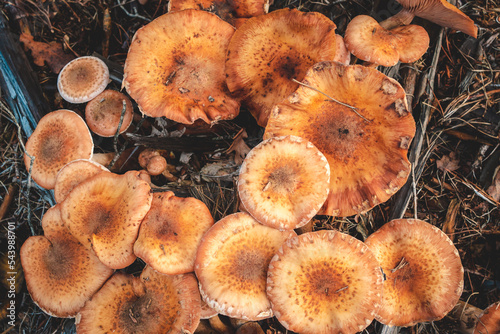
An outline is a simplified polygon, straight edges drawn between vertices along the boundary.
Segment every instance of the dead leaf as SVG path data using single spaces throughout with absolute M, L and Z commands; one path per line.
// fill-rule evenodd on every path
M 485 191 L 496 201 L 500 201 L 500 172 L 499 174 L 500 165 L 495 171 L 491 186 Z
M 450 154 L 449 155 L 445 155 L 440 159 L 436 161 L 437 168 L 444 171 L 453 171 L 457 170 L 460 166 L 459 165 L 459 160 L 457 156 L 454 152 L 450 152 Z
M 20 40 L 24 45 L 26 50 L 30 50 L 35 64 L 39 66 L 43 66 L 46 62 L 53 73 L 58 74 L 63 67 L 70 61 L 75 58 L 73 55 L 64 53 L 62 45 L 54 41 L 49 43 L 34 41 L 33 36 L 25 33 L 20 34 Z
M 251 150 L 246 144 L 244 140 L 246 138 L 248 138 L 248 134 L 246 133 L 245 129 L 241 129 L 238 133 L 233 139 L 233 143 L 231 145 L 226 151 L 226 153 L 236 152 L 235 153 L 234 160 L 237 165 L 241 165 L 246 156 L 250 151 Z

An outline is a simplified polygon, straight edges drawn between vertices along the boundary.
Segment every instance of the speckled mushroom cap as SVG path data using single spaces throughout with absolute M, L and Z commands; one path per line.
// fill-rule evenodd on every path
M 140 277 L 135 277 L 121 273 L 116 273 L 103 287 L 85 306 L 80 312 L 76 320 L 76 328 L 78 333 L 142 333 L 146 334 L 169 333 L 193 333 L 198 325 L 200 318 L 200 298 L 194 274 L 188 274 L 172 276 L 160 274 L 146 266 Z
M 480 318 L 479 318 L 473 333 L 476 334 L 487 334 L 500 333 L 500 301 L 495 303 L 494 303 L 486 308 Z
M 219 120 L 232 119 L 238 115 L 240 103 L 230 96 L 225 83 L 224 62 L 228 44 L 235 30 L 232 26 L 215 15 L 205 11 L 188 9 L 182 11 L 164 14 L 137 31 L 129 49 L 124 70 L 124 86 L 131 97 L 137 102 L 142 113 L 152 117 L 165 117 L 180 123 L 191 124 L 198 119 L 211 123 Z
M 107 65 L 99 58 L 91 56 L 86 56 L 74 59 L 64 66 L 58 76 L 57 85 L 58 90 L 62 98 L 71 103 L 84 103 L 91 100 L 104 91 L 109 82 L 109 71 Z
M 204 234 L 214 223 L 211 213 L 204 203 L 194 198 L 182 198 L 174 196 L 173 192 L 154 193 L 151 208 L 141 224 L 138 238 L 134 245 L 134 253 L 157 271 L 166 274 L 174 275 L 193 271 L 197 248 Z
M 413 62 L 419 59 L 427 51 L 429 44 L 429 37 L 426 31 L 423 27 L 416 25 L 411 25 L 398 27 L 391 30 L 387 30 L 381 27 L 379 23 L 372 17 L 365 15 L 358 15 L 351 20 L 348 25 L 345 34 L 345 45 L 352 54 L 365 61 L 386 66 L 394 66 L 400 61 L 404 63 Z
M 415 219 L 398 219 L 387 223 L 366 239 L 365 243 L 372 251 L 378 260 L 385 275 L 384 288 L 384 294 L 376 319 L 382 323 L 391 326 L 411 326 L 419 322 L 439 320 L 445 316 L 457 303 L 463 290 L 463 269 L 459 254 L 452 242 L 440 229 L 423 221 Z
M 235 213 L 220 220 L 205 234 L 198 249 L 195 265 L 195 273 L 198 278 L 200 291 L 204 301 L 221 314 L 236 318 L 250 320 L 261 320 L 272 316 L 270 305 L 265 292 L 267 267 L 272 257 L 283 242 L 290 237 L 296 235 L 293 230 L 281 232 L 275 229 L 260 224 L 247 213 Z
M 85 112 L 86 121 L 89 129 L 98 135 L 104 137 L 111 137 L 116 134 L 123 109 L 123 104 L 125 101 L 125 113 L 119 133 L 125 132 L 131 124 L 133 119 L 133 107 L 129 98 L 122 93 L 114 90 L 105 90 L 93 99 L 86 105 Z
M 383 278 L 378 262 L 370 250 L 360 241 L 346 234 L 335 231 L 320 231 L 306 233 L 288 240 L 284 243 L 270 262 L 267 281 L 267 294 L 271 303 L 273 312 L 281 324 L 290 330 L 304 334 L 339 333 L 355 333 L 361 331 L 371 323 L 380 305 Z
M 336 216 L 348 216 L 367 211 L 374 206 L 387 200 L 405 183 L 411 169 L 407 156 L 408 149 L 415 132 L 415 123 L 412 116 L 408 111 L 405 92 L 399 83 L 376 70 L 358 65 L 346 66 L 336 62 L 322 62 L 313 66 L 306 75 L 303 82 L 313 88 L 302 86 L 287 99 L 274 108 L 264 135 L 265 139 L 277 136 L 294 135 L 310 140 L 326 157 L 331 167 L 330 182 L 330 193 L 320 214 Z M 350 108 L 330 99 L 333 98 L 354 107 L 358 114 Z
M 98 163 L 88 159 L 79 159 L 71 161 L 67 164 L 58 172 L 54 189 L 54 196 L 57 203 L 62 202 L 75 186 L 87 179 L 104 171 L 109 171 L 107 168 Z
M 302 80 L 308 68 L 316 62 L 333 59 L 336 51 L 336 45 L 335 24 L 325 16 L 316 12 L 301 12 L 295 9 L 281 9 L 257 17 L 251 18 L 238 29 L 233 36 L 229 45 L 226 63 L 227 84 L 230 91 L 243 99 L 251 113 L 256 118 L 259 125 L 265 126 L 272 108 L 275 104 L 280 102 L 297 89 L 298 84 L 291 79 Z
M 61 168 L 71 161 L 78 159 L 91 159 L 94 145 L 89 129 L 81 117 L 74 112 L 69 110 L 62 109 L 50 113 L 42 117 L 33 133 L 29 138 L 26 144 L 26 150 L 29 155 L 35 158 L 33 164 L 31 172 L 31 176 L 36 183 L 42 187 L 48 189 L 54 189 L 57 174 Z M 24 156 L 24 162 L 28 172 L 30 169 L 31 159 L 26 153 Z
M 121 269 L 131 264 L 136 258 L 133 252 L 133 246 L 137 238 L 139 228 L 142 220 L 150 209 L 152 198 L 150 185 L 145 181 L 141 179 L 139 171 L 129 171 L 123 175 L 119 175 L 108 172 L 102 172 L 79 184 L 72 190 L 61 204 L 61 212 L 62 218 L 72 234 L 89 249 L 93 249 L 100 260 L 109 267 L 115 269 Z
M 296 136 L 272 137 L 262 142 L 251 150 L 246 157 L 241 167 L 238 182 L 238 189 L 241 201 L 247 212 L 262 224 L 279 229 L 295 229 L 307 224 L 316 213 L 320 210 L 328 195 L 330 176 L 330 168 L 326 158 L 313 144 L 306 140 Z
M 42 219 L 42 225 L 45 236 L 31 236 L 24 242 L 20 252 L 21 261 L 28 290 L 33 300 L 44 312 L 57 317 L 75 317 L 84 304 L 102 285 L 112 275 L 113 271 L 100 262 L 97 257 L 74 238 L 63 224 L 60 214 L 60 206 L 57 205 L 46 211 Z

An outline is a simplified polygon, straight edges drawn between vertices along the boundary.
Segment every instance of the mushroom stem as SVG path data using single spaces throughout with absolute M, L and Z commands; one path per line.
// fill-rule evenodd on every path
M 410 24 L 413 19 L 416 15 L 403 8 L 401 11 L 385 20 L 379 23 L 384 29 L 389 30 L 393 29 L 400 26 Z
M 483 310 L 476 307 L 463 301 L 459 300 L 452 311 L 448 315 L 449 317 L 458 322 L 458 329 L 460 333 L 465 334 L 472 334 L 478 320 L 482 314 Z

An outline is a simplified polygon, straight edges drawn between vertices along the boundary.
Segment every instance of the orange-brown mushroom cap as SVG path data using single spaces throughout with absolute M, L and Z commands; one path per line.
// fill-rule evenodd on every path
M 238 189 L 241 201 L 247 212 L 262 224 L 279 229 L 295 229 L 307 224 L 323 205 L 328 195 L 330 176 L 330 167 L 324 155 L 310 142 L 302 138 L 294 136 L 272 137 L 262 142 L 251 150 L 246 157 L 241 167 L 238 183 Z
M 214 221 L 210 212 L 204 203 L 194 198 L 182 198 L 174 196 L 173 192 L 168 191 L 161 193 L 154 193 L 151 208 L 142 223 L 137 240 L 134 245 L 134 253 L 157 271 L 166 274 L 174 275 L 193 271 L 197 249 L 205 232 L 213 225 Z
M 381 27 L 379 23 L 371 17 L 366 15 L 358 15 L 351 20 L 348 25 L 345 34 L 345 42 L 346 46 L 352 54 L 361 59 L 366 61 L 385 66 L 394 66 L 400 61 L 405 63 L 417 61 L 427 51 L 429 44 L 429 37 L 425 29 L 417 25 L 411 25 L 398 27 L 391 30 L 387 30 Z
M 200 291 L 204 301 L 210 306 L 222 314 L 231 317 L 249 320 L 259 320 L 271 317 L 272 313 L 265 291 L 267 267 L 272 257 L 283 242 L 292 236 L 297 234 L 292 230 L 282 232 L 260 224 L 247 213 L 237 213 L 225 217 L 216 223 L 204 236 L 198 250 L 195 265 L 195 272 L 199 282 Z
M 165 117 L 184 124 L 192 124 L 196 119 L 201 119 L 208 123 L 236 117 L 239 112 L 239 102 L 230 96 L 225 83 L 224 62 L 229 41 L 234 32 L 234 28 L 213 14 L 203 11 L 189 9 L 183 11 L 164 14 L 139 30 L 135 35 L 129 50 L 124 70 L 124 86 L 132 98 L 136 100 L 142 113 L 152 117 Z
M 125 102 L 125 110 L 122 124 L 118 133 L 124 133 L 129 127 L 133 119 L 133 108 L 130 99 L 124 94 L 114 90 L 105 90 L 93 99 L 86 105 L 85 112 L 86 121 L 89 129 L 98 135 L 104 137 L 111 137 L 115 135 L 117 131 L 123 109 Z
M 282 9 L 257 17 L 251 18 L 238 29 L 233 36 L 229 45 L 226 63 L 227 84 L 230 91 L 243 98 L 253 116 L 261 126 L 265 126 L 272 108 L 275 104 L 280 102 L 295 90 L 299 85 L 291 79 L 302 80 L 308 68 L 316 62 L 333 59 L 336 51 L 336 45 L 335 24 L 325 16 L 316 12 L 301 12 L 297 10 Z
M 62 221 L 60 214 L 60 206 L 58 205 L 49 209 L 42 218 L 42 226 L 44 230 L 45 236 L 33 236 L 27 239 L 21 248 L 20 255 L 23 269 L 28 290 L 33 300 L 44 312 L 57 317 L 75 317 L 84 304 L 104 283 L 113 274 L 112 270 L 100 262 L 93 252 L 87 249 L 71 235 Z
M 76 322 L 77 333 L 139 333 L 143 334 L 170 333 L 193 333 L 199 323 L 200 317 L 200 298 L 196 280 L 193 274 L 188 274 L 172 276 L 160 274 L 146 266 L 139 278 L 120 273 L 116 273 L 91 300 L 87 302 L 78 315 Z
M 270 262 L 267 281 L 267 294 L 271 303 L 273 312 L 282 325 L 293 331 L 306 334 L 335 333 L 355 333 L 361 331 L 371 323 L 380 305 L 383 278 L 377 260 L 370 250 L 360 241 L 346 234 L 335 231 L 321 231 L 306 233 L 288 240 L 284 243 Z
M 130 171 L 123 175 L 119 175 L 108 172 L 102 172 L 76 186 L 61 204 L 62 218 L 75 238 L 88 248 L 92 248 L 100 260 L 109 267 L 115 269 L 123 268 L 131 264 L 136 258 L 133 252 L 133 246 L 136 240 L 141 222 L 149 210 L 151 205 L 152 197 L 150 185 L 145 181 L 141 179 L 138 171 Z
M 60 95 L 67 101 L 73 103 L 82 103 L 90 101 L 103 91 L 109 83 L 109 71 L 107 65 L 99 58 L 91 56 L 77 58 L 66 64 L 59 74 L 58 76 L 57 85 Z
M 28 154 L 25 154 L 24 159 L 25 165 L 28 170 L 30 169 L 31 159 L 28 155 L 34 157 L 31 175 L 34 181 L 43 188 L 50 189 L 54 189 L 57 174 L 61 168 L 71 161 L 78 159 L 91 159 L 93 151 L 93 141 L 89 130 L 83 119 L 73 111 L 62 109 L 50 113 L 42 117 L 33 133 L 29 138 L 26 144 L 26 150 Z
M 408 111 L 405 93 L 400 84 L 374 69 L 357 65 L 347 66 L 334 62 L 323 62 L 314 65 L 306 75 L 303 82 L 313 88 L 302 86 L 286 100 L 275 107 L 266 128 L 265 139 L 275 136 L 294 135 L 310 140 L 326 157 L 331 167 L 330 182 L 330 193 L 321 213 L 334 216 L 347 216 L 366 211 L 374 206 L 387 200 L 405 183 L 410 171 L 410 164 L 407 158 L 408 149 L 415 132 L 415 123 L 412 116 Z M 355 110 L 331 100 L 331 97 L 357 109 Z
M 487 307 L 479 318 L 475 328 L 473 334 L 491 334 L 496 333 L 496 334 L 500 333 L 500 301 Z
M 392 326 L 410 326 L 419 322 L 439 320 L 445 316 L 457 303 L 463 290 L 463 267 L 457 250 L 450 239 L 438 228 L 420 220 L 414 219 L 398 219 L 387 223 L 366 239 L 365 243 L 372 251 L 378 260 L 385 275 L 384 288 L 384 294 L 376 318 L 380 322 Z

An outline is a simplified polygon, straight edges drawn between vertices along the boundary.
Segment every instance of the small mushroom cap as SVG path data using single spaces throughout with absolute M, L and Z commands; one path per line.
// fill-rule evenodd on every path
M 253 116 L 257 119 L 258 125 L 265 126 L 272 108 L 275 104 L 280 102 L 293 92 L 299 85 L 291 79 L 302 80 L 309 67 L 318 61 L 330 60 L 334 58 L 336 49 L 335 24 L 325 16 L 316 12 L 301 12 L 295 9 L 281 9 L 250 19 L 239 28 L 232 37 L 229 45 L 226 63 L 227 84 L 230 91 L 243 98 Z
M 100 262 L 93 252 L 88 250 L 71 235 L 62 221 L 60 214 L 60 206 L 57 205 L 47 210 L 42 219 L 42 226 L 44 230 L 45 236 L 33 236 L 27 239 L 21 248 L 20 255 L 23 269 L 28 290 L 33 300 L 44 312 L 57 317 L 75 317 L 84 304 L 102 285 L 112 275 L 113 271 Z
M 238 183 L 238 189 L 241 201 L 245 208 L 256 220 L 265 225 L 279 229 L 295 229 L 307 224 L 316 213 L 320 210 L 328 195 L 330 178 L 330 167 L 326 158 L 313 144 L 306 140 L 295 136 L 287 136 L 283 137 L 274 137 L 264 141 L 252 149 L 245 158 L 241 168 Z
M 36 183 L 42 187 L 48 189 L 53 189 L 55 186 L 57 174 L 61 168 L 71 161 L 78 159 L 91 159 L 94 145 L 90 132 L 82 118 L 73 111 L 62 109 L 50 113 L 42 117 L 33 133 L 29 138 L 26 144 L 26 150 L 28 154 L 25 154 L 24 161 L 27 169 L 29 172 L 31 161 L 29 155 L 35 158 L 33 164 L 31 172 L 31 176 Z
M 378 260 L 386 278 L 384 282 L 384 294 L 376 318 L 381 323 L 391 326 L 411 326 L 419 322 L 440 320 L 457 304 L 463 289 L 463 269 L 459 254 L 452 241 L 438 228 L 420 220 L 414 219 L 398 219 L 387 223 L 366 239 L 365 243 L 372 251 Z
M 124 86 L 132 98 L 136 100 L 142 113 L 152 117 L 164 116 L 179 123 L 191 124 L 199 118 L 208 123 L 236 117 L 239 112 L 240 103 L 230 96 L 225 83 L 224 62 L 229 41 L 235 29 L 215 15 L 204 11 L 189 9 L 182 11 L 164 14 L 137 31 L 130 46 L 124 69 Z
M 162 174 L 167 168 L 168 165 L 166 159 L 162 156 L 160 155 L 156 155 L 151 158 L 147 164 L 147 170 L 149 174 L 154 176 Z
M 274 314 L 283 326 L 290 330 L 301 333 L 355 333 L 361 331 L 371 323 L 380 305 L 383 278 L 378 262 L 370 250 L 360 241 L 346 234 L 335 231 L 320 231 L 306 233 L 288 240 L 284 243 L 270 262 L 267 281 L 267 292 Z
M 348 64 L 349 66 L 351 58 L 351 54 L 350 52 L 346 47 L 345 42 L 343 37 L 337 34 L 336 37 L 336 51 L 335 56 L 333 60 L 341 63 L 347 66 Z
M 107 65 L 99 58 L 91 56 L 87 56 L 74 59 L 64 66 L 58 76 L 57 85 L 61 97 L 71 103 L 84 103 L 91 100 L 104 91 L 109 82 L 109 71 Z
M 345 35 L 345 43 L 349 51 L 359 58 L 366 61 L 385 66 L 395 66 L 399 61 L 404 62 L 412 62 L 418 60 L 427 51 L 429 44 L 429 37 L 425 29 L 420 26 L 415 25 L 403 26 L 389 30 L 382 28 L 378 22 L 372 17 L 365 15 L 358 15 L 351 20 L 347 27 Z
M 479 319 L 474 330 L 474 334 L 487 334 L 500 333 L 500 301 L 487 307 Z
M 116 134 L 123 109 L 123 104 L 125 101 L 125 113 L 119 133 L 125 132 L 129 127 L 133 119 L 133 108 L 130 99 L 125 95 L 117 91 L 111 90 L 105 90 L 94 98 L 86 105 L 85 114 L 86 121 L 89 129 L 98 135 L 104 137 L 111 137 Z
M 102 288 L 85 306 L 80 312 L 76 321 L 77 333 L 83 333 L 193 333 L 199 323 L 200 305 L 200 298 L 194 274 L 189 274 L 173 276 L 159 274 L 146 267 L 140 277 L 135 277 L 117 272 L 111 278 Z
M 61 204 L 62 219 L 68 227 L 72 235 L 89 249 L 93 249 L 100 260 L 109 267 L 115 269 L 123 268 L 131 264 L 136 258 L 133 252 L 133 246 L 136 241 L 140 224 L 150 208 L 152 199 L 151 189 L 148 183 L 140 178 L 138 171 L 129 171 L 123 175 L 119 175 L 108 172 L 102 172 L 76 186 Z
M 62 202 L 75 186 L 79 184 L 83 181 L 103 171 L 109 171 L 107 168 L 100 164 L 91 160 L 85 159 L 79 159 L 71 161 L 67 164 L 58 172 L 54 189 L 54 196 L 57 203 Z
M 296 235 L 294 231 L 280 231 L 260 224 L 247 213 L 235 213 L 220 220 L 205 234 L 198 249 L 195 265 L 195 273 L 198 278 L 200 291 L 204 301 L 210 306 L 222 314 L 231 317 L 249 320 L 261 320 L 272 316 L 270 305 L 265 292 L 267 267 L 272 257 L 283 242 L 290 237 Z
M 134 253 L 157 271 L 166 274 L 174 275 L 193 271 L 197 248 L 204 234 L 214 223 L 211 213 L 204 203 L 194 198 L 182 198 L 174 196 L 173 192 L 168 191 L 161 193 L 154 193 L 151 208 L 142 223 L 137 240 L 134 245 Z
M 274 108 L 264 136 L 265 139 L 277 136 L 293 135 L 301 137 L 313 143 L 326 157 L 330 166 L 330 192 L 323 208 L 319 213 L 335 216 L 347 216 L 367 211 L 374 206 L 387 200 L 405 183 L 411 169 L 407 156 L 408 149 L 415 132 L 415 123 L 412 116 L 408 111 L 405 92 L 399 83 L 376 70 L 358 65 L 346 66 L 336 62 L 324 62 L 314 65 L 306 75 L 303 82 L 315 89 L 304 86 L 299 87 L 295 93 Z M 356 108 L 355 110 L 331 100 L 331 98 Z

